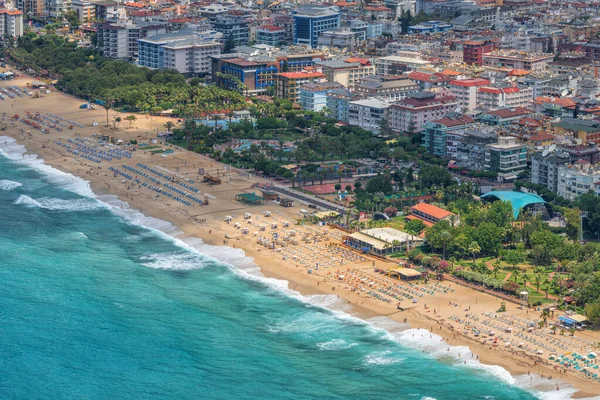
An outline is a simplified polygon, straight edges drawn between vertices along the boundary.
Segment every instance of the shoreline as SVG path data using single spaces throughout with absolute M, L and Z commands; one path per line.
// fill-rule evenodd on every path
M 544 364 L 532 365 L 533 359 L 501 350 L 496 350 L 475 340 L 452 331 L 449 327 L 425 312 L 421 312 L 421 307 L 399 312 L 393 305 L 384 305 L 368 299 L 350 291 L 344 291 L 340 282 L 332 281 L 325 275 L 318 274 L 308 275 L 302 268 L 294 267 L 291 262 L 273 257 L 273 253 L 245 244 L 243 240 L 236 240 L 233 244 L 234 248 L 242 250 L 257 266 L 265 277 L 288 281 L 288 288 L 295 290 L 304 296 L 318 294 L 337 295 L 352 307 L 351 315 L 364 320 L 377 316 L 384 316 L 402 324 L 405 319 L 411 328 L 430 330 L 442 337 L 449 346 L 468 346 L 471 352 L 477 355 L 482 364 L 502 367 L 514 377 L 523 376 L 529 373 L 541 376 L 553 375 L 552 384 L 558 380 L 572 385 L 578 390 L 572 398 L 592 397 L 600 392 L 600 384 L 582 378 L 571 373 L 560 375 L 551 366 Z M 107 163 L 101 164 L 101 169 L 93 168 L 84 161 L 63 152 L 59 147 L 45 145 L 50 141 L 70 134 L 66 132 L 45 135 L 35 132 L 28 139 L 18 132 L 19 125 L 12 127 L 5 122 L 1 125 L 8 129 L 0 134 L 12 137 L 27 149 L 27 153 L 36 154 L 47 165 L 86 180 L 96 196 L 113 195 L 144 215 L 169 222 L 182 231 L 185 237 L 201 239 L 207 245 L 220 246 L 225 229 L 214 220 L 214 214 L 222 214 L 223 210 L 197 215 L 205 218 L 207 222 L 200 225 L 190 220 L 190 215 L 184 209 L 168 204 L 166 200 L 152 201 L 146 196 L 140 196 L 123 185 L 116 185 L 111 173 L 106 170 Z M 176 150 L 175 155 L 183 155 L 184 151 Z M 231 209 L 238 210 L 245 210 L 244 206 Z

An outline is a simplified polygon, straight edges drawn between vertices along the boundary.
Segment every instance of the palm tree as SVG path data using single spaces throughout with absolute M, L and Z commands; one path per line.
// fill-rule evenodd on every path
M 171 133 L 171 129 L 176 125 L 171 121 L 167 121 L 164 125 L 164 126 L 169 134 Z
M 468 247 L 468 252 L 472 254 L 473 258 L 473 266 L 475 266 L 475 258 L 477 253 L 478 255 L 481 251 L 481 248 L 479 244 L 475 241 L 474 241 L 470 243 Z
M 443 250 L 443 258 L 441 259 L 445 260 L 446 250 L 447 245 L 452 239 L 452 235 L 447 231 L 442 231 L 440 234 L 440 235 L 439 239 L 442 244 Z
M 112 100 L 108 97 L 103 100 L 102 105 L 106 112 L 106 126 L 109 126 L 109 110 L 111 109 L 112 105 Z
M 535 273 L 535 280 L 537 291 L 538 293 L 539 291 L 541 280 L 541 274 L 537 273 L 536 275 Z

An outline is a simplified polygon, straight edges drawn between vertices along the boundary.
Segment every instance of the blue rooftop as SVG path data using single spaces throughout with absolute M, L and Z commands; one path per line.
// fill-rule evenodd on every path
M 497 200 L 508 201 L 511 203 L 513 210 L 514 217 L 515 219 L 519 216 L 520 210 L 529 205 L 543 203 L 547 203 L 539 195 L 528 193 L 512 191 L 493 191 L 485 194 L 480 197 L 483 198 L 489 198 L 487 199 L 496 198 Z

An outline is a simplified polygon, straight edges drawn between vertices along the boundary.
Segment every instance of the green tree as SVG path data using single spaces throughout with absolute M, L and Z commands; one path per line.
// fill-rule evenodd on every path
M 469 245 L 468 247 L 468 251 L 471 255 L 472 253 L 473 261 L 473 266 L 475 266 L 475 263 L 476 255 L 480 253 L 481 252 L 481 248 L 477 242 L 476 241 L 472 241 Z
M 445 230 L 440 233 L 439 239 L 442 244 L 443 251 L 442 256 L 442 260 L 445 260 L 446 253 L 446 249 L 449 243 L 451 243 L 452 239 L 452 235 L 449 231 Z
M 383 193 L 387 194 L 391 193 L 393 189 L 390 176 L 386 173 L 384 174 L 378 173 L 376 177 L 370 179 L 367 183 L 366 187 L 366 191 L 373 194 L 376 193 Z
M 410 239 L 412 240 L 414 236 L 418 236 L 425 230 L 426 226 L 422 220 L 418 219 L 410 219 L 410 220 L 406 222 L 404 226 L 404 230 L 411 236 Z M 408 249 L 409 245 L 408 247 L 407 245 L 407 251 Z
M 164 126 L 169 134 L 171 133 L 171 129 L 176 125 L 171 121 L 167 121 L 164 125 Z
M 522 251 L 516 250 L 504 250 L 500 252 L 500 256 L 503 261 L 511 266 L 514 272 L 517 268 L 517 265 L 523 263 L 525 260 L 525 255 Z
M 131 128 L 133 123 L 136 121 L 137 121 L 137 117 L 134 115 L 130 115 L 125 118 L 129 123 L 129 128 Z
M 564 242 L 563 238 L 558 235 L 553 233 L 546 229 L 542 229 L 532 233 L 531 237 L 531 241 L 532 247 L 539 247 L 539 261 L 543 264 L 550 264 L 550 263 L 560 247 Z
M 236 44 L 232 34 L 230 34 L 224 44 L 223 51 L 224 54 L 228 54 L 231 53 L 236 46 Z
M 600 301 L 597 300 L 592 303 L 589 303 L 585 305 L 585 314 L 588 319 L 589 322 L 596 327 L 600 327 Z

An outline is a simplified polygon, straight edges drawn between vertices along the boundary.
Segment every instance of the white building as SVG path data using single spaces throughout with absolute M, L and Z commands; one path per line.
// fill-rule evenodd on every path
M 328 30 L 321 33 L 318 38 L 318 46 L 324 46 L 344 48 L 355 48 L 363 42 L 366 38 L 366 33 L 361 31 L 355 31 L 348 29 L 341 29 L 337 30 Z
M 529 87 L 503 87 L 484 86 L 478 88 L 477 97 L 477 108 L 485 110 L 494 110 L 502 108 L 508 108 L 525 107 L 530 106 L 533 99 L 533 88 Z
M 558 187 L 557 194 L 568 200 L 573 200 L 580 195 L 592 190 L 596 190 L 596 183 L 600 181 L 600 168 L 591 164 L 586 160 L 579 160 L 573 165 L 565 164 L 558 167 Z
M 375 61 L 376 67 L 377 75 L 399 75 L 407 71 L 411 71 L 424 68 L 431 68 L 432 66 L 431 62 L 417 58 L 397 56 L 389 56 L 385 57 L 381 57 Z
M 348 103 L 348 125 L 358 126 L 375 134 L 379 134 L 383 121 L 388 119 L 388 108 L 390 107 L 391 103 L 385 100 L 380 100 L 372 97 L 371 99 L 352 101 Z
M 222 33 L 214 31 L 206 31 L 198 32 L 192 28 L 188 28 L 173 33 L 150 36 L 139 40 L 139 52 L 138 65 L 156 69 L 174 69 L 184 74 L 206 74 L 211 72 L 211 56 L 221 54 L 221 41 L 223 37 Z
M 96 12 L 94 3 L 90 0 L 72 0 L 71 9 L 76 13 L 78 17 L 81 22 L 91 21 L 96 18 Z
M 0 10 L 0 36 L 9 36 L 15 38 L 17 38 L 23 35 L 23 15 L 22 11 L 14 10 Z
M 500 181 L 508 181 L 517 179 L 519 173 L 523 171 L 527 168 L 527 146 L 517 142 L 515 137 L 506 136 L 498 137 L 498 143 L 486 145 L 485 156 L 485 169 L 493 172 L 497 172 Z
M 165 34 L 167 30 L 166 25 L 156 22 L 151 22 L 135 24 L 130 22 L 125 22 L 115 23 L 107 22 L 97 25 L 97 47 L 105 57 L 115 59 L 132 60 L 138 57 L 138 40 L 152 35 Z
M 477 108 L 477 102 L 478 88 L 485 86 L 490 85 L 490 81 L 482 78 L 469 79 L 457 80 L 449 82 L 449 87 L 453 94 L 458 100 L 463 108 L 469 110 L 473 110 Z

